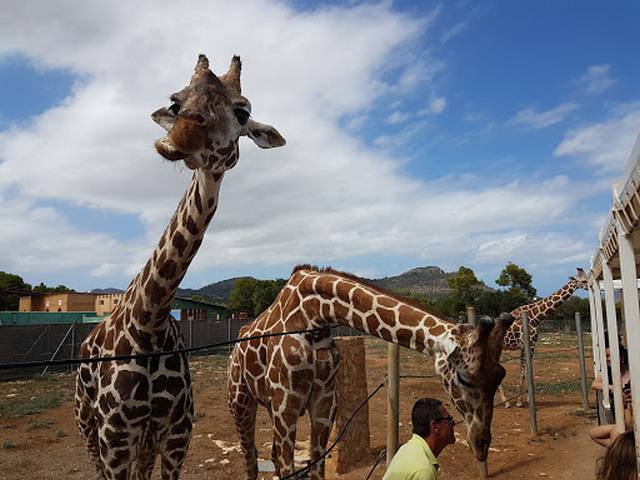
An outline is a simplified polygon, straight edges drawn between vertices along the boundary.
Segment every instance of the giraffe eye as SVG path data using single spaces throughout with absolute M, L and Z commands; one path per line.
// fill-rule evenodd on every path
M 178 115 L 180 109 L 180 105 L 176 103 L 174 103 L 169 107 L 168 111 L 169 109 L 174 115 Z
M 234 110 L 234 114 L 240 124 L 241 125 L 245 125 L 250 117 L 250 113 L 247 111 L 241 108 L 235 108 Z

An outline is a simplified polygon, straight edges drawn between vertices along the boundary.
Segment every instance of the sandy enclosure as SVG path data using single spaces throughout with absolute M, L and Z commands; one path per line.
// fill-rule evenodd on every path
M 534 438 L 529 433 L 528 409 L 496 407 L 492 429 L 493 439 L 489 460 L 489 477 L 506 480 L 528 478 L 585 479 L 594 478 L 595 461 L 604 452 L 588 438 L 588 429 L 595 424 L 595 417 L 581 411 L 577 343 L 575 335 L 545 334 L 536 347 L 535 376 L 538 392 L 538 436 Z M 75 426 L 72 405 L 74 374 L 68 373 L 24 381 L 3 382 L 0 388 L 0 479 L 79 479 L 96 478 Z M 226 355 L 192 358 L 191 367 L 194 384 L 197 423 L 182 477 L 188 480 L 205 479 L 238 480 L 245 476 L 234 425 L 226 406 Z M 386 436 L 385 388 L 370 401 L 371 454 L 363 459 L 348 473 L 334 477 L 341 480 L 365 480 L 375 462 L 377 453 L 383 448 Z M 466 431 L 462 424 L 456 427 L 458 442 L 441 453 L 441 479 L 478 479 L 478 466 L 465 443 Z M 410 437 L 410 411 L 416 398 L 429 395 L 447 401 L 438 378 L 402 379 L 400 395 L 401 443 Z M 366 338 L 368 391 L 373 390 L 386 375 L 386 344 L 379 339 Z M 401 374 L 433 375 L 433 363 L 430 357 L 401 348 Z M 259 409 L 257 427 L 257 447 L 262 458 L 270 458 L 271 427 L 266 411 Z M 508 372 L 505 382 L 507 394 L 514 393 L 519 366 L 513 352 L 504 352 L 503 363 Z M 303 447 L 308 436 L 308 420 L 307 416 L 300 418 L 298 438 Z M 386 468 L 382 462 L 374 471 L 370 478 L 380 480 Z M 157 467 L 153 478 L 160 478 Z M 269 473 L 261 478 L 272 478 Z

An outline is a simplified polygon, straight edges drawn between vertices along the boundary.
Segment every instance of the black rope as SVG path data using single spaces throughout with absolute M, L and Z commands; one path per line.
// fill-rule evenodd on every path
M 369 480 L 369 479 L 378 465 L 381 461 L 383 457 L 386 457 L 386 448 L 383 448 L 379 453 L 376 461 L 369 472 L 365 480 Z
M 355 410 L 343 427 L 335 439 L 331 446 L 327 448 L 323 455 L 311 462 L 306 466 L 299 470 L 285 477 L 281 478 L 281 480 L 285 480 L 299 478 L 310 471 L 311 467 L 323 460 L 335 447 L 346 431 L 350 423 L 360 410 L 380 389 L 386 385 L 387 379 L 385 378 L 359 406 Z
M 169 355 L 188 353 L 197 351 L 223 347 L 246 341 L 288 335 L 300 334 L 316 332 L 326 329 L 325 327 L 306 330 L 291 331 L 267 334 L 257 336 L 247 337 L 225 342 L 194 347 L 190 347 L 166 351 L 149 352 L 132 355 L 124 355 L 100 357 L 38 361 L 11 363 L 4 363 L 0 364 L 0 371 L 4 370 L 52 366 L 67 365 L 85 363 L 97 363 L 107 361 L 122 361 L 138 359 L 154 358 Z

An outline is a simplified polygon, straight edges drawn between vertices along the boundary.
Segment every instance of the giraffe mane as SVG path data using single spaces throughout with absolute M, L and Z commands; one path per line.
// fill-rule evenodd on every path
M 427 306 L 403 295 L 383 288 L 367 280 L 350 273 L 336 270 L 331 267 L 320 267 L 308 264 L 301 264 L 293 268 L 292 275 L 296 272 L 302 270 L 311 270 L 320 273 L 329 273 L 346 279 L 355 281 L 373 290 L 378 293 L 383 294 L 403 303 L 434 316 L 443 321 L 449 323 L 453 323 L 446 315 L 431 306 Z

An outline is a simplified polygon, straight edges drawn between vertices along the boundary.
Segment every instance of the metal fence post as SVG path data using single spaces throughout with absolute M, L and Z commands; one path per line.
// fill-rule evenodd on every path
M 578 339 L 579 361 L 581 381 L 582 405 L 585 411 L 589 410 L 587 380 L 584 347 L 584 341 L 582 329 L 582 321 L 580 312 L 575 312 L 576 331 Z
M 71 333 L 71 352 L 70 357 L 71 359 L 75 358 L 75 333 L 76 329 L 75 328 L 76 324 L 75 322 Z M 73 372 L 75 368 L 73 364 L 71 364 L 70 367 L 70 371 Z
M 189 315 L 189 347 L 192 348 L 193 346 L 193 313 Z M 188 356 L 190 359 L 191 355 L 191 352 L 189 352 Z
M 537 435 L 537 419 L 535 397 L 533 373 L 530 343 L 530 334 L 528 320 L 526 312 L 522 314 L 525 363 L 526 369 L 526 376 L 528 388 L 529 413 L 530 417 L 530 425 L 532 435 Z

